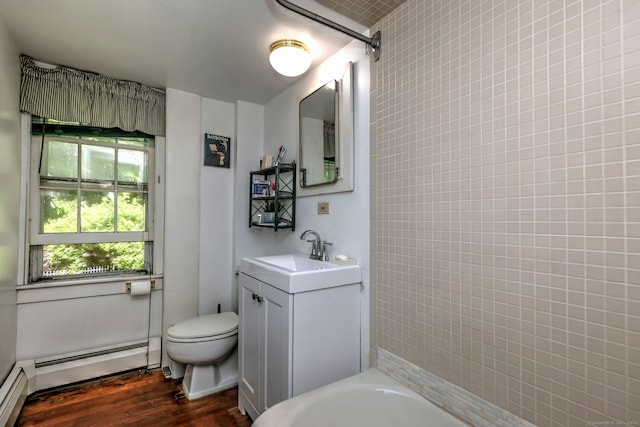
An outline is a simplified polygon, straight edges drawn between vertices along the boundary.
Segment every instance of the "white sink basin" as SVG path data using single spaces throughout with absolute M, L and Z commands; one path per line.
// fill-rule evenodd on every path
M 248 275 L 289 293 L 297 293 L 357 283 L 361 282 L 361 271 L 359 265 L 338 265 L 328 262 L 310 259 L 308 256 L 293 254 L 248 258 L 242 258 L 240 265 L 240 271 Z
M 314 270 L 334 269 L 338 265 L 309 258 L 296 255 L 286 254 L 288 255 L 279 255 L 253 258 L 258 262 L 263 263 L 279 268 L 294 272 L 298 272 Z

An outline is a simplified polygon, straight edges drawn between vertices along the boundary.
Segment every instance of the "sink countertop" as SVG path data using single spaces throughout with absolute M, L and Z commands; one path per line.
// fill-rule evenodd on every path
M 293 254 L 246 258 L 241 258 L 239 271 L 288 293 L 297 293 L 357 283 L 361 282 L 361 270 L 359 265 L 338 265 L 333 263 L 311 259 L 304 255 Z

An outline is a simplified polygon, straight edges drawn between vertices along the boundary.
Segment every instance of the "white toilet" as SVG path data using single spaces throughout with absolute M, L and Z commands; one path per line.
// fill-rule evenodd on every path
M 167 352 L 170 359 L 170 367 L 173 378 L 179 378 L 184 375 L 182 385 L 185 394 L 189 401 L 236 385 L 238 373 L 237 353 L 238 315 L 233 312 L 216 313 L 186 320 L 172 325 L 167 332 Z

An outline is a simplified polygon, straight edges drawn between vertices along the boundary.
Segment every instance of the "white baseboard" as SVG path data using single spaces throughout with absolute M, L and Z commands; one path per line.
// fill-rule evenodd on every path
M 28 381 L 27 376 L 21 367 L 15 366 L 5 381 L 0 387 L 0 426 L 12 426 L 15 422 L 19 414 L 28 393 Z
M 104 347 L 39 359 L 19 362 L 24 369 L 29 379 L 29 393 L 50 388 L 86 380 L 129 370 L 146 367 L 153 368 L 160 366 L 161 358 L 161 337 L 152 337 L 149 342 L 147 359 L 147 340 L 119 344 L 114 346 Z

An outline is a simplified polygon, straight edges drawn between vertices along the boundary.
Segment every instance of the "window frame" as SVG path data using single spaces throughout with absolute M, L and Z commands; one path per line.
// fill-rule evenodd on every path
M 27 227 L 25 251 L 26 261 L 24 268 L 26 283 L 30 284 L 54 281 L 72 281 L 76 282 L 101 277 L 119 277 L 140 274 L 156 274 L 160 267 L 156 261 L 162 256 L 156 249 L 158 237 L 156 231 L 158 198 L 163 198 L 157 192 L 156 181 L 160 183 L 161 171 L 158 170 L 159 164 L 156 151 L 159 138 L 162 142 L 165 138 L 153 137 L 154 141 L 143 148 L 134 145 L 107 143 L 76 138 L 67 138 L 56 135 L 34 135 L 30 132 L 24 140 L 28 140 L 29 160 L 27 168 L 28 180 L 27 190 L 29 195 L 26 209 Z M 103 146 L 131 150 L 146 151 L 147 175 L 146 230 L 129 232 L 82 232 L 78 231 L 71 233 L 40 233 L 41 218 L 40 205 L 40 194 L 41 184 L 39 167 L 43 140 L 53 139 L 80 144 L 79 153 L 82 145 Z M 42 269 L 42 245 L 54 244 L 117 243 L 118 242 L 145 242 L 145 264 L 150 268 L 143 273 L 132 271 L 119 271 L 50 277 L 44 277 Z M 114 194 L 117 199 L 117 175 L 114 179 Z M 74 183 L 76 188 L 81 189 L 82 183 Z M 114 212 L 114 223 L 117 223 L 117 212 Z M 81 162 L 78 158 L 79 168 Z

